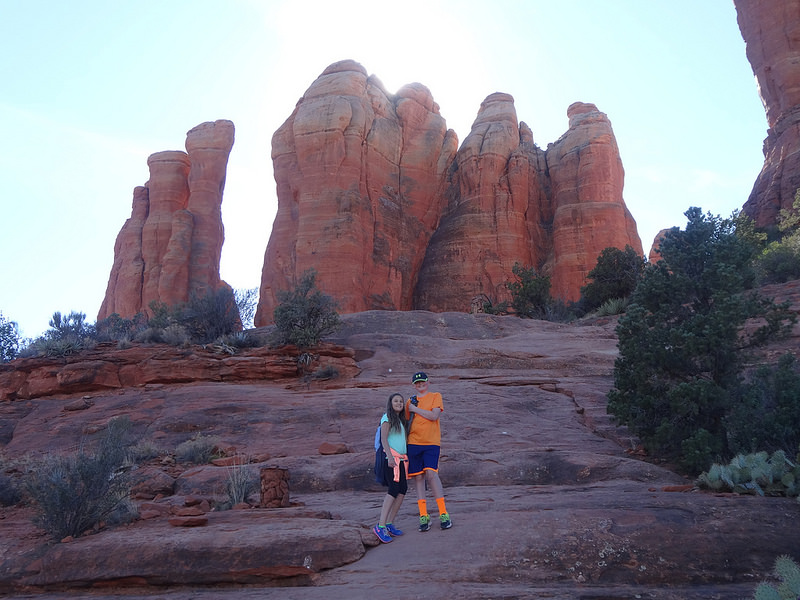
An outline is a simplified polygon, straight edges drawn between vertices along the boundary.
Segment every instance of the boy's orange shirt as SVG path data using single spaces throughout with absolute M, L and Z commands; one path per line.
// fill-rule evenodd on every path
M 440 445 L 441 441 L 441 433 L 439 420 L 432 421 L 420 415 L 415 414 L 408 437 L 408 444 L 427 445 Z M 425 410 L 431 410 L 437 407 L 443 411 L 443 403 L 441 394 L 437 392 L 429 392 L 423 396 L 417 396 L 418 402 L 418 407 Z M 410 417 L 411 414 L 408 408 L 410 403 L 410 398 L 406 403 L 406 418 Z

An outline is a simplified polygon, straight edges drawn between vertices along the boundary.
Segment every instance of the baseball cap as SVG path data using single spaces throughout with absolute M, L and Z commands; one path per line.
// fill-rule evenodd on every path
M 412 383 L 415 383 L 428 380 L 428 377 L 426 373 L 422 372 L 418 372 L 413 375 L 412 379 Z

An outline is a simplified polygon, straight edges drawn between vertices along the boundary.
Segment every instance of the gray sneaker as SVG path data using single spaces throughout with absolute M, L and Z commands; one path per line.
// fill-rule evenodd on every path
M 420 520 L 419 531 L 424 532 L 429 531 L 431 528 L 430 518 L 429 515 L 420 516 Z

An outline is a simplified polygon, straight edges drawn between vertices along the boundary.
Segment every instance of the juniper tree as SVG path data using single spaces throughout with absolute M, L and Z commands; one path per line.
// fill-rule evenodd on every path
M 668 231 L 660 246 L 661 261 L 648 267 L 631 297 L 631 304 L 617 326 L 619 353 L 614 372 L 614 387 L 609 394 L 608 412 L 637 435 L 652 454 L 675 461 L 687 471 L 698 473 L 714 461 L 729 457 L 725 419 L 742 383 L 741 374 L 745 349 L 780 332 L 790 318 L 785 306 L 779 306 L 749 290 L 753 282 L 752 259 L 757 250 L 753 236 L 737 234 L 737 224 L 743 222 L 736 213 L 727 219 L 703 214 L 699 208 L 690 208 L 685 214 L 689 220 L 684 231 L 674 228 Z M 743 330 L 746 320 L 761 318 L 761 326 Z

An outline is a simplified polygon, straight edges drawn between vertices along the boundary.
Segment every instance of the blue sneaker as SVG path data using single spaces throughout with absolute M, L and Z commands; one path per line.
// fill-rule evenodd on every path
M 440 526 L 443 531 L 452 527 L 452 521 L 451 521 L 448 513 L 444 513 L 440 515 Z
M 390 535 L 395 537 L 397 536 L 401 536 L 405 533 L 401 530 L 400 530 L 395 527 L 391 523 L 387 523 L 386 525 L 386 529 L 389 533 Z
M 392 540 L 391 536 L 387 533 L 387 528 L 377 525 L 372 529 L 373 533 L 377 536 L 380 541 L 384 543 L 390 543 Z

